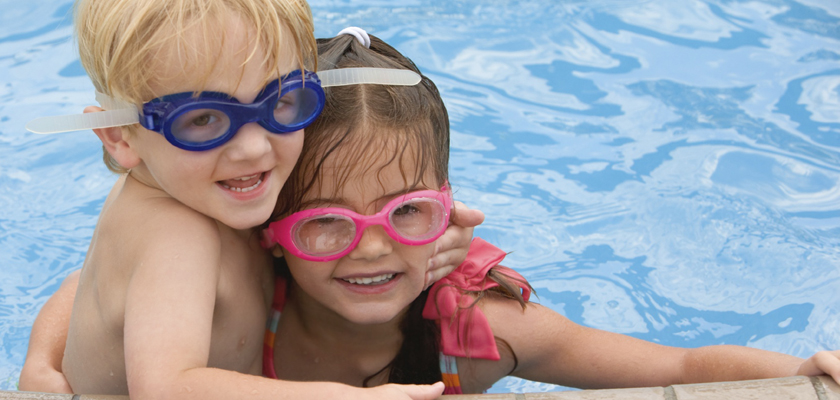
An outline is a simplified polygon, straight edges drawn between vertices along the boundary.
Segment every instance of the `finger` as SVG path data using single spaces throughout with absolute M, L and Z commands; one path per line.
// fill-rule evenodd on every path
M 464 227 L 474 227 L 482 223 L 485 217 L 482 211 L 475 209 L 471 209 L 459 201 L 455 201 L 455 211 L 452 215 L 451 222 L 456 225 Z
M 432 285 L 453 271 L 457 267 L 454 265 L 446 265 L 446 266 L 427 272 L 424 290 L 428 289 Z
M 403 391 L 407 395 L 414 400 L 433 400 L 438 398 L 442 394 L 445 387 L 442 382 L 438 382 L 432 385 L 398 385 L 399 389 Z
M 465 261 L 467 255 L 469 250 L 469 242 L 464 242 L 463 246 L 446 250 L 434 255 L 430 260 L 427 267 L 427 272 L 433 272 L 443 268 L 452 268 L 456 267 Z M 446 275 L 445 272 L 441 277 Z
M 466 246 L 471 240 L 473 228 L 465 228 L 455 225 L 449 225 L 444 232 L 435 242 L 435 255 L 444 252 L 446 252 L 452 249 Z
M 472 228 L 463 228 L 450 226 L 445 234 L 439 238 L 436 244 L 435 254 L 429 260 L 427 266 L 426 289 L 432 284 L 450 273 L 465 260 L 468 252 L 471 239 Z
M 830 375 L 836 382 L 840 383 L 840 357 L 840 351 L 828 352 L 830 351 L 822 351 L 815 354 L 812 359 L 817 370 L 814 375 L 823 374 Z
M 434 252 L 428 265 L 428 269 L 433 270 L 438 267 L 453 264 L 459 264 L 464 261 L 472 239 L 473 233 L 473 227 L 466 228 L 455 225 L 450 225 L 443 234 L 436 240 Z

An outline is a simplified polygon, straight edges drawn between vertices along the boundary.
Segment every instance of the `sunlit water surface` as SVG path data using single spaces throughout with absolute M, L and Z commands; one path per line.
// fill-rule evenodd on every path
M 488 215 L 476 234 L 511 252 L 505 263 L 523 273 L 538 291 L 539 301 L 577 322 L 665 344 L 692 347 L 726 342 L 805 356 L 822 349 L 840 349 L 840 63 L 840 2 L 830 0 L 706 1 L 406 1 L 396 8 L 391 1 L 312 1 L 318 37 L 331 36 L 349 24 L 364 27 L 408 55 L 439 85 L 452 120 L 451 178 L 457 198 Z M 24 123 L 37 116 L 74 113 L 93 103 L 93 90 L 75 55 L 69 0 L 31 2 L 0 0 L 0 231 L 0 389 L 15 389 L 35 314 L 68 273 L 80 267 L 102 202 L 115 177 L 103 167 L 98 139 L 90 132 L 43 137 L 24 132 Z M 510 378 L 499 382 L 492 391 L 543 391 L 561 388 Z

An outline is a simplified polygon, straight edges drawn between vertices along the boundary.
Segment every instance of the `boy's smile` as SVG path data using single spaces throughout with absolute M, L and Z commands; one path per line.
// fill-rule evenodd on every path
M 255 174 L 250 176 L 231 179 L 218 183 L 226 189 L 241 193 L 246 193 L 251 191 L 258 187 L 262 182 L 265 175 L 263 174 Z
M 125 139 L 142 162 L 131 168 L 131 176 L 150 186 L 158 188 L 185 205 L 234 229 L 250 229 L 266 221 L 272 212 L 280 191 L 299 156 L 303 143 L 303 131 L 273 134 L 255 122 L 243 125 L 230 140 L 218 147 L 202 151 L 191 151 L 180 149 L 169 143 L 163 135 L 143 129 Z M 282 67 L 284 71 L 266 71 L 261 62 L 263 58 L 263 49 L 254 49 L 256 33 L 243 21 L 234 15 L 228 17 L 227 29 L 219 30 L 217 42 L 222 47 L 212 50 L 212 54 L 202 54 L 196 49 L 163 48 L 151 66 L 159 73 L 151 86 L 156 95 L 201 91 L 228 93 L 243 104 L 250 104 L 264 88 L 267 78 L 275 78 L 299 67 L 290 60 L 296 60 L 294 48 L 284 49 L 290 63 Z M 207 70 L 212 68 L 204 80 L 202 72 Z

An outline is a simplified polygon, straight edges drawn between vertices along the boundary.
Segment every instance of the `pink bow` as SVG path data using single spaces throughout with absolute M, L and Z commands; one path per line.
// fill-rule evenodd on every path
M 515 279 L 510 280 L 522 289 L 523 298 L 527 301 L 530 295 L 530 290 L 522 276 L 511 269 L 498 265 L 505 256 L 505 252 L 479 238 L 475 238 L 471 244 L 466 260 L 451 273 L 433 285 L 423 312 L 424 318 L 438 321 L 441 328 L 441 348 L 444 354 L 455 356 L 499 360 L 500 358 L 492 330 L 482 310 L 476 306 L 471 307 L 476 298 L 464 291 L 483 291 L 500 285 L 486 276 L 488 272 L 494 265 L 507 276 Z

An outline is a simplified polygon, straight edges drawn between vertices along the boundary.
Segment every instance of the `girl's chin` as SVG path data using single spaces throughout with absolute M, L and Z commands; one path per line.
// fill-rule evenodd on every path
M 357 325 L 370 325 L 368 326 L 380 325 L 392 323 L 399 323 L 402 317 L 408 309 L 408 305 L 400 309 L 388 307 L 387 309 L 381 309 L 377 307 L 366 307 L 362 305 L 358 308 L 364 308 L 364 312 L 339 312 L 340 315 L 348 321 Z

